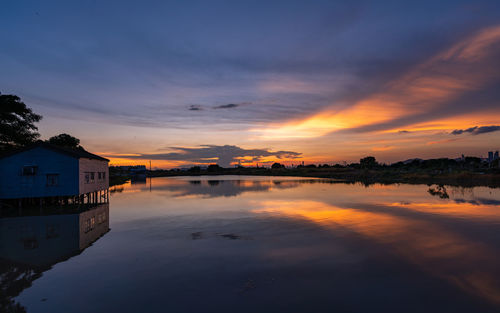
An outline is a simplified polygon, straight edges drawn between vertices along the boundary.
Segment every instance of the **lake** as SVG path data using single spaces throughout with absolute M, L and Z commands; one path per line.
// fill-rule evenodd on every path
M 363 312 L 500 312 L 500 189 L 447 187 L 420 185 L 375 185 L 349 184 L 322 179 L 283 177 L 204 176 L 196 177 L 155 178 L 113 187 L 110 202 L 78 212 L 0 218 L 2 270 L 2 305 L 32 312 Z

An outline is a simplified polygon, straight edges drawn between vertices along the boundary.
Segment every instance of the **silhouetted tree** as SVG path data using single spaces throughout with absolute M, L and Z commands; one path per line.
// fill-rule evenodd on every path
M 480 158 L 476 157 L 466 156 L 464 162 L 465 160 L 465 163 L 472 165 L 480 165 L 482 161 L 481 160 Z
M 375 167 L 379 165 L 378 164 L 374 156 L 369 156 L 361 159 L 360 160 L 360 164 L 361 168 L 363 168 L 370 169 Z
M 63 147 L 75 149 L 77 148 L 81 148 L 80 144 L 79 146 L 80 140 L 68 134 L 63 133 L 55 136 L 51 137 L 47 142 L 51 144 Z
M 217 164 L 212 164 L 208 166 L 207 169 L 208 172 L 218 172 L 222 170 L 223 168 L 221 167 Z
M 0 94 L 0 150 L 4 150 L 16 148 L 24 146 L 34 142 L 38 139 L 40 135 L 37 128 L 34 123 L 39 122 L 42 118 L 42 116 L 35 113 L 23 103 L 19 97 L 15 95 L 4 95 Z
M 273 169 L 278 169 L 285 168 L 285 166 L 281 164 L 276 162 L 277 163 L 273 163 L 271 167 Z
M 192 167 L 188 170 L 189 172 L 198 173 L 201 171 L 201 167 L 199 166 L 194 166 Z
M 496 168 L 498 168 L 500 164 L 500 159 L 497 159 L 492 162 L 491 163 L 491 167 Z

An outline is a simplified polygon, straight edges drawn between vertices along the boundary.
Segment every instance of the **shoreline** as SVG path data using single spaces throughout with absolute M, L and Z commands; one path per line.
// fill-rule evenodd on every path
M 154 171 L 148 173 L 148 177 L 160 177 L 189 176 L 193 177 L 211 175 L 211 176 L 232 175 L 266 176 L 303 177 L 334 179 L 340 182 L 349 183 L 354 183 L 359 182 L 367 185 L 379 183 L 380 184 L 412 184 L 435 185 L 443 185 L 461 187 L 481 187 L 500 188 L 500 174 L 496 173 L 478 173 L 472 172 L 438 173 L 412 172 L 403 173 L 398 171 L 382 170 L 327 169 L 269 169 L 265 168 L 261 169 L 246 169 L 236 168 L 234 169 L 225 169 L 216 172 L 202 171 L 194 173 L 187 171 Z

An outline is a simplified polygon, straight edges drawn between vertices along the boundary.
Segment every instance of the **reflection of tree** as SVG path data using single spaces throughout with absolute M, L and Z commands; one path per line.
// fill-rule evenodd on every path
M 295 179 L 274 177 L 270 179 L 239 179 L 235 180 L 229 179 L 202 179 L 204 178 L 187 180 L 172 178 L 160 178 L 155 178 L 154 190 L 158 192 L 164 191 L 171 192 L 177 197 L 182 197 L 191 195 L 200 196 L 211 198 L 218 197 L 230 197 L 237 196 L 246 192 L 267 192 L 273 189 L 284 189 L 295 188 L 305 184 L 340 184 L 363 185 L 367 187 L 376 183 L 361 183 L 349 181 L 350 182 L 325 178 L 321 179 L 315 178 L 299 178 Z M 138 189 L 145 191 L 150 189 L 146 186 Z M 124 190 L 121 189 L 114 192 L 120 192 Z
M 0 312 L 26 312 L 25 308 L 18 303 L 14 301 L 14 298 L 18 296 L 24 289 L 31 287 L 33 281 L 42 276 L 43 269 L 36 269 L 27 265 L 14 263 L 6 260 L 0 259 Z
M 124 191 L 124 187 L 122 186 L 120 187 L 116 187 L 110 188 L 110 193 L 120 193 Z
M 449 196 L 446 189 L 443 185 L 440 185 L 435 188 L 431 188 L 431 186 L 428 190 L 428 193 L 434 196 L 437 196 L 442 199 L 449 199 Z
M 180 180 L 176 181 L 176 184 L 170 184 L 162 186 L 157 186 L 155 190 L 168 190 L 176 193 L 176 196 L 199 195 L 211 198 L 218 197 L 230 197 L 239 195 L 245 192 L 266 192 L 273 188 L 285 189 L 298 187 L 301 183 L 308 183 L 319 182 L 319 180 L 277 180 L 263 181 L 241 180 L 191 180 L 186 183 L 186 181 Z

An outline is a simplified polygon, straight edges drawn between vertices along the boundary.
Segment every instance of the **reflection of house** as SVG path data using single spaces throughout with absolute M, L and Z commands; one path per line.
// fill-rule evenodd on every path
M 87 198 L 87 202 L 98 202 L 99 198 L 107 197 L 107 191 L 109 187 L 109 179 L 108 164 L 109 160 L 88 152 L 82 149 L 67 149 L 41 142 L 29 147 L 0 157 L 0 199 L 26 199 L 56 197 L 65 197 L 73 201 L 82 202 Z
M 144 165 L 140 165 L 129 168 L 129 171 L 131 175 L 146 175 L 146 166 Z
M 0 219 L 0 311 L 13 312 L 24 312 L 13 300 L 25 289 L 31 286 L 32 282 L 41 276 L 41 273 L 49 269 L 54 265 L 80 253 L 98 239 L 109 231 L 109 204 L 105 203 L 73 214 L 63 214 L 40 216 L 23 216 Z
M 62 214 L 42 216 L 28 216 L 4 218 L 0 219 L 0 258 L 11 262 L 23 264 L 39 268 L 47 268 L 72 256 L 77 255 L 109 230 L 109 204 L 104 203 L 87 210 L 73 214 Z

